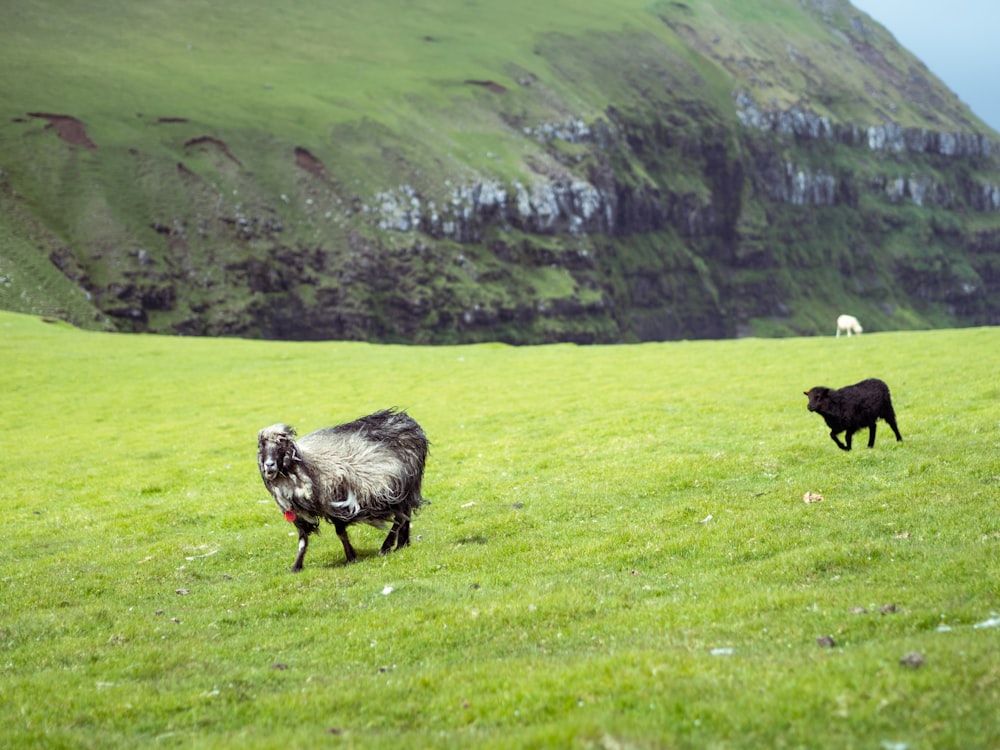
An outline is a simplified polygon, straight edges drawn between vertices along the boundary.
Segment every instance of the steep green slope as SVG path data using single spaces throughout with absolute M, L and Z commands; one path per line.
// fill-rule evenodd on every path
M 57 314 L 81 325 L 200 334 L 419 341 L 602 341 L 826 331 L 835 312 L 848 308 L 877 328 L 996 322 L 1000 201 L 992 132 L 883 30 L 843 1 L 668 2 L 440 3 L 199 3 L 159 0 L 81 8 L 61 0 L 45 0 L 5 11 L 0 57 L 8 74 L 0 82 L 0 268 L 0 307 Z M 24 248 L 55 265 L 72 284 L 39 285 Z

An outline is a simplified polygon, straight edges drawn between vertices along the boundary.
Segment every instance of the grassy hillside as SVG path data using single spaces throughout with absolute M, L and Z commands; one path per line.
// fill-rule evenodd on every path
M 648 17 L 641 2 L 548 3 L 543 7 L 503 6 L 487 3 L 297 3 L 293 9 L 254 2 L 235 8 L 164 0 L 146 4 L 114 3 L 68 13 L 64 0 L 50 0 L 11 10 L 5 30 L 5 62 L 11 73 L 0 92 L 13 116 L 33 112 L 70 112 L 87 123 L 89 136 L 100 146 L 156 144 L 159 155 L 175 152 L 180 122 L 157 124 L 158 118 L 186 118 L 199 127 L 225 133 L 235 153 L 265 145 L 261 138 L 310 147 L 322 158 L 334 159 L 340 145 L 328 136 L 342 125 L 404 130 L 433 149 L 455 148 L 458 163 L 487 164 L 484 146 L 503 151 L 504 141 L 481 87 L 464 83 L 468 80 L 493 80 L 509 89 L 523 107 L 538 107 L 529 96 L 518 96 L 516 75 L 535 76 L 582 116 L 595 114 L 607 102 L 589 98 L 596 91 L 576 92 L 551 71 L 535 44 L 589 34 L 649 33 Z M 345 177 L 373 180 L 377 163 Z M 441 128 L 444 117 L 466 118 Z M 50 83 L 42 90 L 34 84 L 41 79 Z M 100 82 L 114 82 L 110 91 Z M 576 110 L 585 101 L 589 111 Z
M 835 120 L 862 123 L 895 122 L 905 126 L 984 131 L 989 128 L 948 91 L 931 71 L 902 46 L 885 29 L 847 2 L 833 1 L 790 3 L 778 0 L 750 3 L 728 2 L 659 2 L 651 6 L 691 45 L 726 69 L 735 79 L 741 80 L 762 100 L 779 109 L 802 104 Z
M 906 328 L 993 322 L 1000 220 L 987 201 L 995 182 L 995 157 L 869 151 L 863 133 L 885 123 L 936 134 L 996 136 L 887 32 L 843 0 L 689 3 L 610 0 L 537 4 L 468 2 L 200 3 L 172 0 L 82 6 L 62 0 L 40 0 L 6 9 L 0 37 L 0 269 L 0 308 L 58 316 L 87 327 L 189 334 L 450 343 L 488 340 L 601 342 L 824 331 L 831 312 L 848 310 L 883 327 Z M 765 113 L 807 113 L 858 135 L 852 143 L 762 133 L 739 123 L 745 100 Z M 835 206 L 790 203 L 791 175 L 825 176 L 837 182 Z M 911 198 L 886 192 L 910 179 L 931 197 L 914 212 Z M 802 271 L 815 267 L 832 281 L 816 290 Z M 47 263 L 68 281 L 47 279 Z
M 882 109 L 855 100 L 859 121 L 879 121 L 879 113 L 905 126 L 927 124 L 930 118 L 944 128 L 984 127 L 952 97 L 933 114 L 913 110 L 915 103 L 878 76 L 880 69 L 862 66 L 831 42 L 828 25 L 863 16 L 847 3 L 827 3 L 832 13 L 803 13 L 798 4 L 774 0 L 749 5 L 732 0 L 690 4 L 628 0 L 553 1 L 544 5 L 434 2 L 326 3 L 307 0 L 289 8 L 251 2 L 234 7 L 168 0 L 143 3 L 113 2 L 81 9 L 60 0 L 43 0 L 10 8 L 5 14 L 3 59 L 9 74 L 0 85 L 0 99 L 14 116 L 31 112 L 69 112 L 86 122 L 94 143 L 138 145 L 159 139 L 147 132 L 159 117 L 182 117 L 238 135 L 264 131 L 285 142 L 316 146 L 324 156 L 337 147 L 325 137 L 335 126 L 367 121 L 405 130 L 428 117 L 430 129 L 415 128 L 424 138 L 463 138 L 462 126 L 485 116 L 481 89 L 464 82 L 490 79 L 508 88 L 525 108 L 539 108 L 532 91 L 518 93 L 517 76 L 532 76 L 576 116 L 590 119 L 622 92 L 609 89 L 617 70 L 581 89 L 549 49 L 587 37 L 597 56 L 629 36 L 655 36 L 666 49 L 695 61 L 707 50 L 714 60 L 754 59 L 753 80 L 778 101 L 797 102 L 810 86 L 804 71 L 825 76 L 821 90 L 831 106 L 826 111 L 842 118 L 837 92 L 877 92 Z M 872 43 L 887 44 L 886 58 L 900 68 L 912 60 L 877 24 L 866 21 Z M 452 114 L 467 109 L 474 120 L 438 129 L 442 109 Z M 692 51 L 666 25 L 671 23 L 697 43 Z M 485 166 L 482 152 L 469 151 L 473 166 Z M 786 49 L 789 39 L 804 45 L 803 50 Z M 716 92 L 722 102 L 731 98 L 729 89 Z M 502 137 L 494 132 L 479 135 L 493 140 Z M 937 81 L 924 69 L 928 86 Z M 784 48 L 786 60 L 773 59 Z
M 243 746 L 458 747 L 991 747 L 1000 741 L 995 715 L 1000 679 L 996 660 L 1000 529 L 997 329 L 868 334 L 858 337 L 652 344 L 611 347 L 407 347 L 346 343 L 277 343 L 100 334 L 0 313 L 0 387 L 7 396 L 0 447 L 6 461 L 0 495 L 7 531 L 0 571 L 0 717 L 7 747 Z M 351 530 L 362 560 L 346 567 L 334 533 L 314 540 L 302 574 L 290 574 L 296 542 L 256 474 L 256 429 L 283 419 L 304 432 L 388 405 L 407 407 L 433 440 L 424 489 L 433 502 L 414 519 L 414 545 L 396 555 L 376 557 L 382 535 L 368 528 Z M 874 450 L 839 451 L 801 393 L 815 384 L 844 385 L 870 375 L 890 383 L 904 443 L 882 426 Z M 923 656 L 919 667 L 899 663 L 912 652 Z M 803 503 L 805 492 L 822 493 L 822 502 Z

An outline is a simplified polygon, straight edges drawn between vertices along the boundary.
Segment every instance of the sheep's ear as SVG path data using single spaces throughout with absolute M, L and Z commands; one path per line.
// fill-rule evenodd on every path
M 290 471 L 293 467 L 294 463 L 302 462 L 302 460 L 298 453 L 297 448 L 292 444 L 282 457 L 282 467 L 285 472 Z

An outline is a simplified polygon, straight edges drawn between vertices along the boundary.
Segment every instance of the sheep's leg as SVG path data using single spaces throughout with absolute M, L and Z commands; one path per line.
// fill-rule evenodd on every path
M 344 548 L 346 562 L 351 563 L 355 562 L 357 558 L 356 552 L 350 542 L 347 532 L 347 525 L 340 522 L 334 522 L 336 534 L 341 541 Z
M 897 426 L 895 419 L 895 414 L 891 412 L 885 417 L 885 420 L 895 434 L 897 442 L 901 441 L 903 440 Z
M 387 554 L 392 550 L 395 545 L 396 550 L 409 545 L 409 541 L 410 519 L 405 513 L 398 511 L 395 514 L 394 521 L 390 531 L 381 548 L 380 554 Z
M 308 544 L 309 531 L 299 528 L 298 553 L 290 572 L 296 573 L 301 571 Z
M 399 525 L 398 519 L 393 524 L 387 536 L 380 549 L 380 554 L 385 555 L 392 551 L 398 537 Z
M 399 549 L 410 545 L 410 517 L 404 513 L 401 512 L 397 514 L 397 522 L 399 526 L 397 537 L 397 541 L 396 548 Z
M 869 427 L 869 433 L 868 448 L 873 448 L 875 443 L 876 429 L 876 423 L 874 420 Z
M 851 451 L 851 435 L 849 432 L 845 433 L 847 443 L 846 445 L 838 439 L 836 431 L 831 431 L 830 436 L 840 449 L 847 451 Z

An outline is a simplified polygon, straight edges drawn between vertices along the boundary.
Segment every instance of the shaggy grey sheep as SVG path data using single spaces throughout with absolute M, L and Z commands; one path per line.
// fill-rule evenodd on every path
M 321 429 L 296 440 L 295 429 L 280 423 L 263 429 L 258 434 L 258 463 L 261 477 L 287 520 L 295 525 L 299 533 L 298 553 L 292 568 L 293 573 L 301 570 L 310 534 L 318 532 L 321 519 L 333 524 L 343 545 L 347 562 L 353 562 L 357 556 L 348 538 L 347 526 L 360 522 L 382 528 L 391 520 L 392 526 L 381 548 L 382 555 L 409 544 L 411 515 L 425 502 L 420 494 L 429 441 L 421 428 L 405 411 L 383 410 L 343 425 Z
M 842 450 L 851 451 L 852 434 L 865 427 L 869 429 L 868 448 L 874 447 L 876 432 L 876 420 L 881 418 L 891 427 L 898 441 L 903 441 L 897 426 L 888 386 L 883 381 L 876 379 L 867 379 L 856 384 L 838 389 L 815 387 L 803 393 L 809 398 L 808 409 L 821 415 L 831 429 L 830 436 Z M 836 436 L 844 431 L 846 444 L 841 442 Z

